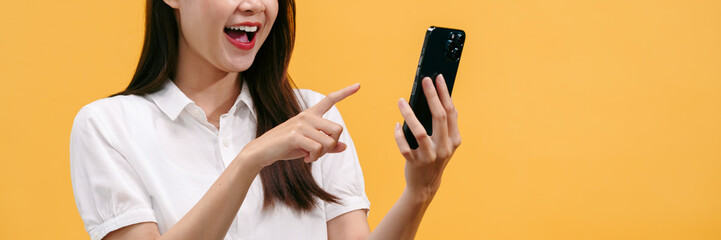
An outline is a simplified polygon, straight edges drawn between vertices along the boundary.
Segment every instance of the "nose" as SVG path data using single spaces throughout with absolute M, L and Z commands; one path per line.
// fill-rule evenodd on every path
M 238 10 L 242 13 L 246 14 L 253 15 L 263 12 L 265 10 L 265 6 L 263 4 L 261 0 L 241 0 L 238 6 Z

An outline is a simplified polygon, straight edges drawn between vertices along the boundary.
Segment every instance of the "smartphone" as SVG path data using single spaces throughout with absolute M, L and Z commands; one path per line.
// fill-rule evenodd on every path
M 427 29 L 413 85 L 409 103 L 416 116 L 425 129 L 429 136 L 433 134 L 432 129 L 432 117 L 423 89 L 421 82 L 424 77 L 431 77 L 435 83 L 435 79 L 438 74 L 442 74 L 446 82 L 449 92 L 452 93 L 456 75 L 464 45 L 466 35 L 463 30 L 431 26 Z M 409 145 L 412 149 L 418 149 L 418 144 L 414 136 L 406 122 L 403 123 L 403 131 L 406 139 Z

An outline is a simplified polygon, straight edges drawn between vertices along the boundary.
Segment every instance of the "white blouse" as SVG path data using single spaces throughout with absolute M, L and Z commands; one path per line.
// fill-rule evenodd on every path
M 221 116 L 219 130 L 207 121 L 205 113 L 171 81 L 167 80 L 160 91 L 143 96 L 129 95 L 100 99 L 83 107 L 75 118 L 70 139 L 70 161 L 73 190 L 77 207 L 92 240 L 101 239 L 111 231 L 139 222 L 157 222 L 161 235 L 181 219 L 198 201 L 247 143 L 255 138 L 257 125 L 252 100 L 245 83 L 230 112 Z M 337 108 L 333 107 L 323 117 L 342 125 L 344 130 L 339 140 L 349 145 L 345 152 L 325 155 L 312 165 L 312 175 L 321 188 L 341 199 L 341 204 L 330 204 L 318 200 L 318 206 L 308 213 L 298 214 L 280 203 L 270 212 L 262 212 L 263 190 L 259 175 L 254 180 L 239 211 L 224 239 L 327 239 L 327 221 L 347 212 L 359 209 L 369 209 L 370 203 L 365 193 L 363 176 L 354 145 Z M 322 100 L 324 95 L 308 90 L 296 90 L 296 96 L 306 108 Z

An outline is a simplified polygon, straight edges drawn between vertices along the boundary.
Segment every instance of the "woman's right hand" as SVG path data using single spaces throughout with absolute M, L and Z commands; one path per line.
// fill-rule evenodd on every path
M 306 162 L 314 162 L 327 153 L 337 153 L 346 150 L 346 144 L 338 141 L 343 129 L 341 125 L 321 117 L 335 104 L 356 92 L 360 89 L 360 84 L 355 84 L 329 94 L 318 103 L 270 130 L 246 145 L 236 158 L 240 158 L 244 161 L 250 161 L 260 169 L 279 160 L 288 160 L 302 158 Z

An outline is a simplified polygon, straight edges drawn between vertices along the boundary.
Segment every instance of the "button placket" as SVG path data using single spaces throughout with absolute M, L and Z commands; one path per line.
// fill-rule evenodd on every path
M 209 122 L 204 112 L 201 108 L 196 105 L 193 104 L 188 111 L 191 116 L 197 120 L 204 126 L 208 128 L 208 129 L 216 134 L 218 134 L 218 132 L 216 128 Z
M 196 106 L 194 106 L 193 113 L 196 118 L 202 119 L 203 115 L 202 110 L 200 109 Z
M 227 113 L 220 116 L 219 123 L 218 136 L 217 134 L 218 139 L 219 147 L 222 154 L 222 159 L 226 167 L 229 165 L 233 158 L 231 148 L 231 135 L 232 129 L 230 129 L 230 120 L 232 120 L 227 117 Z
M 219 137 L 223 146 L 226 148 L 228 148 L 230 144 L 229 142 L 228 131 L 226 128 L 228 128 L 227 119 L 227 113 L 221 115 L 219 121 Z

